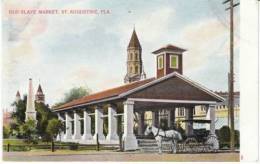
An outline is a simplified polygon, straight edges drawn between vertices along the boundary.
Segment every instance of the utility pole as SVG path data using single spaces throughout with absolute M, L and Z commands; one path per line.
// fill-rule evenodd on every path
M 228 116 L 227 115 L 228 123 L 228 127 L 230 127 L 230 109 L 229 111 L 230 107 L 230 100 L 229 99 L 230 99 L 229 95 L 230 91 L 230 73 L 228 73 Z
M 235 139 L 234 122 L 234 30 L 233 13 L 234 7 L 239 5 L 239 3 L 234 4 L 233 0 L 225 0 L 223 3 L 223 4 L 230 3 L 230 7 L 226 8 L 226 10 L 230 10 L 230 64 L 229 81 L 229 104 L 228 102 L 229 106 L 230 126 L 231 134 L 230 143 L 230 147 L 231 151 L 234 151 L 235 149 L 234 144 L 235 146 Z

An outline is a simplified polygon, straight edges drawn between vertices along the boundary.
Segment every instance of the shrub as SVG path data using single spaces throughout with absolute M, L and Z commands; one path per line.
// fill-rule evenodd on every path
M 220 143 L 221 148 L 222 147 L 230 147 L 230 139 L 231 135 L 230 128 L 228 126 L 224 126 L 222 127 L 217 131 L 216 132 L 217 135 Z M 238 147 L 239 147 L 240 143 L 240 132 L 237 130 L 235 130 L 235 146 Z

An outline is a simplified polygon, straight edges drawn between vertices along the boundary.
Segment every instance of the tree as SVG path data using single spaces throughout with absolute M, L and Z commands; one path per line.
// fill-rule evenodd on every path
M 56 136 L 57 138 L 58 133 L 60 137 L 61 135 L 61 134 L 65 129 L 64 125 L 61 120 L 59 120 L 55 118 L 54 118 L 52 119 L 48 122 L 48 124 L 46 130 L 46 131 L 51 137 L 53 142 L 53 140 Z M 61 141 L 61 138 L 60 139 Z
M 20 125 L 24 124 L 25 118 L 26 105 L 27 97 L 25 94 L 23 97 L 24 98 L 18 101 L 19 102 L 15 102 L 11 105 L 14 106 L 15 110 L 15 111 L 12 112 L 11 117 L 13 120 L 11 124 L 10 125 L 10 134 L 13 135 L 14 135 L 19 138 L 23 135 L 20 134 L 20 128 L 19 130 Z
M 10 135 L 10 128 L 7 126 L 3 126 L 3 138 L 8 138 Z
M 48 105 L 47 105 L 43 103 L 36 103 L 35 101 L 35 109 L 37 112 L 37 135 L 42 136 L 40 137 L 44 140 L 48 140 L 49 136 L 44 132 L 46 132 L 46 128 L 49 120 L 55 117 L 56 117 L 54 113 L 52 113 Z M 25 122 L 25 116 L 26 106 L 27 96 L 25 95 L 21 100 L 12 104 L 15 108 L 16 109 L 12 114 L 11 116 L 14 121 L 12 122 L 10 126 L 11 128 L 11 134 L 16 136 L 16 137 L 20 138 L 24 136 L 20 131 L 21 130 L 20 125 L 24 124 Z
M 82 87 L 75 87 L 71 89 L 70 90 L 68 93 L 65 93 L 64 102 L 69 102 L 76 99 L 80 98 L 84 96 L 89 95 L 90 91 L 88 88 L 85 88 L 81 86 Z
M 15 107 L 15 111 L 13 112 L 12 113 L 11 118 L 15 120 L 17 124 L 21 124 L 24 123 L 25 117 L 26 106 L 27 96 L 25 95 L 24 94 L 23 99 L 22 99 L 17 102 L 15 102 L 11 105 Z
M 36 143 L 37 139 L 37 132 L 36 125 L 36 121 L 34 120 L 29 119 L 29 120 L 25 122 L 25 123 L 20 126 L 20 132 L 26 140 L 26 142 L 31 143 Z
M 76 87 L 72 88 L 67 92 L 64 94 L 64 97 L 62 101 L 55 104 L 54 107 L 56 107 L 71 101 L 82 97 L 85 96 L 89 95 L 91 91 L 89 88 L 84 87 L 80 86 L 81 87 Z
M 37 113 L 37 134 L 41 137 L 43 141 L 48 141 L 50 140 L 50 136 L 46 133 L 46 130 L 48 123 L 49 120 L 56 117 L 54 113 L 50 110 L 49 106 L 42 103 L 35 103 L 35 105 Z

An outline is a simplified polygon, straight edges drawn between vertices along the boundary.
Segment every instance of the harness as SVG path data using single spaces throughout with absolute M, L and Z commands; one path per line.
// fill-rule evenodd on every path
M 159 135 L 159 127 L 157 133 L 154 137 L 160 136 Z
M 164 135 L 160 135 L 159 133 L 160 131 L 159 127 L 158 130 L 155 136 L 154 137 L 160 136 L 161 137 L 165 140 L 174 140 L 176 138 L 168 137 L 166 135 L 166 131 L 162 131 L 164 132 Z
M 164 134 L 164 137 L 163 135 L 159 135 L 160 129 L 158 128 L 157 134 L 153 137 L 155 137 L 159 136 L 167 138 L 166 136 L 166 132 L 164 131 L 163 130 Z

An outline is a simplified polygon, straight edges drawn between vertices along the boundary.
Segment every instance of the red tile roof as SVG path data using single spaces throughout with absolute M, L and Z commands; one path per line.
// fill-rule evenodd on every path
M 155 80 L 155 78 L 151 78 L 149 79 L 143 80 L 131 83 L 114 88 L 99 92 L 86 96 L 83 97 L 72 101 L 62 105 L 54 108 L 54 110 L 61 110 L 67 108 L 73 107 L 75 106 L 84 104 L 89 103 L 100 100 L 117 96 L 121 94 L 131 90 L 148 83 L 154 80 Z
M 173 51 L 182 52 L 186 51 L 186 50 L 170 44 L 167 45 L 159 49 L 154 51 L 154 52 L 151 53 L 156 54 L 157 54 L 164 51 Z

